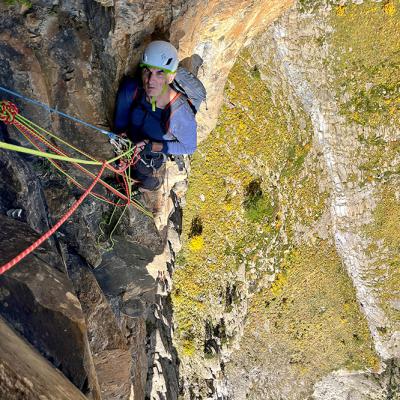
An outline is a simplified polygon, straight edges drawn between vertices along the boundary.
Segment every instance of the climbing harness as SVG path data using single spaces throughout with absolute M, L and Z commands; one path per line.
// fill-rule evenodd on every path
M 157 172 L 156 163 L 162 162 L 162 163 L 166 162 L 167 158 L 167 157 L 164 153 L 160 152 L 152 152 L 151 157 L 145 153 L 140 155 L 140 159 L 139 161 L 144 164 L 147 168 L 152 169 L 154 174 Z
M 117 207 L 125 207 L 118 221 L 119 222 L 127 206 L 131 204 L 148 216 L 153 215 L 138 202 L 131 198 L 132 179 L 130 177 L 130 168 L 138 162 L 140 158 L 138 149 L 129 140 L 121 138 L 113 133 L 99 128 L 51 108 L 41 103 L 4 88 L 0 86 L 0 90 L 41 106 L 51 112 L 55 112 L 65 117 L 97 130 L 108 136 L 118 155 L 110 160 L 101 161 L 63 140 L 53 133 L 48 131 L 21 115 L 16 105 L 9 101 L 0 101 L 0 121 L 17 129 L 36 149 L 29 148 L 0 141 L 0 149 L 15 151 L 46 158 L 57 170 L 63 174 L 74 184 L 84 192 L 68 211 L 53 227 L 30 246 L 0 268 L 0 276 L 33 251 L 52 235 L 76 210 L 86 197 L 90 195 L 94 197 Z M 71 164 L 78 170 L 92 179 L 92 183 L 87 188 L 75 178 L 62 166 L 61 162 Z M 106 168 L 122 178 L 123 193 L 106 182 L 101 178 Z M 96 184 L 100 184 L 109 192 L 119 197 L 116 203 L 104 195 L 93 191 Z M 67 152 L 48 140 L 50 138 L 69 148 L 69 150 L 78 153 L 81 158 L 71 157 Z M 95 174 L 82 165 L 93 166 L 101 166 L 100 171 Z M 112 165 L 120 160 L 124 161 L 118 166 Z

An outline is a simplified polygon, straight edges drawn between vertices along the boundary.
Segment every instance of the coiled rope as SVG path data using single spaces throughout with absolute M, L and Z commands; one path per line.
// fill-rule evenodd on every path
M 83 195 L 79 198 L 62 218 L 47 232 L 25 250 L 4 265 L 0 267 L 0 275 L 8 270 L 33 251 L 46 240 L 72 215 L 87 196 L 91 195 L 98 199 L 118 207 L 132 204 L 148 216 L 153 215 L 136 201 L 131 199 L 131 189 L 132 181 L 129 173 L 130 169 L 140 158 L 137 148 L 129 141 L 124 141 L 124 145 L 128 145 L 128 149 L 110 160 L 100 161 L 48 131 L 19 114 L 17 106 L 9 101 L 0 101 L 0 121 L 15 127 L 36 149 L 27 148 L 0 141 L 0 148 L 46 158 L 53 166 L 67 177 L 71 182 L 84 191 Z M 87 189 L 67 172 L 57 161 L 70 163 L 93 180 Z M 103 172 L 107 168 L 122 178 L 122 184 L 125 195 L 101 179 Z M 114 202 L 102 195 L 92 191 L 98 182 L 110 192 L 118 197 L 120 201 Z M 63 150 L 48 140 L 45 135 L 57 141 L 86 158 L 79 158 L 71 157 Z M 81 165 L 98 165 L 102 168 L 96 175 Z M 113 167 L 113 163 L 121 159 L 125 160 L 122 167 Z M 118 137 L 113 133 L 110 137 L 113 141 L 118 141 Z M 89 123 L 84 124 L 92 127 Z M 84 122 L 76 119 L 80 123 Z

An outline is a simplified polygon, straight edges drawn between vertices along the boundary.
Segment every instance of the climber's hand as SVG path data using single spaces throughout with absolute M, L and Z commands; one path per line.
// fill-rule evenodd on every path
M 151 147 L 152 152 L 161 152 L 163 149 L 163 143 L 159 142 L 152 142 L 152 149 Z
M 137 143 L 136 144 L 136 148 L 137 148 L 139 152 L 143 150 L 144 148 L 149 142 L 148 140 L 143 140 L 145 141 L 141 141 Z

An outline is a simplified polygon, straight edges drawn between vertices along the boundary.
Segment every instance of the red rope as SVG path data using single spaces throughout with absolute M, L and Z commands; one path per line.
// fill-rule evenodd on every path
M 59 155 L 68 156 L 64 151 L 44 138 L 30 127 L 16 120 L 16 115 L 18 115 L 18 109 L 15 104 L 9 101 L 2 101 L 0 104 L 0 121 L 1 121 L 7 124 L 13 124 L 25 137 L 29 136 L 32 143 L 38 150 L 45 151 L 38 143 L 37 140 Z M 99 183 L 105 187 L 109 191 L 126 202 L 120 206 L 123 206 L 131 204 L 131 200 L 129 194 L 130 190 L 128 181 L 124 172 L 129 168 L 135 165 L 140 160 L 139 149 L 136 147 L 132 156 L 128 162 L 121 168 L 115 168 L 107 162 L 106 167 L 117 175 L 122 175 L 122 179 L 123 185 L 126 195 L 121 193 L 110 185 L 100 179 Z M 94 179 L 95 175 L 77 163 L 71 163 L 80 171 Z M 119 206 L 120 205 L 95 192 L 90 194 L 111 204 Z M 66 171 L 58 163 L 53 160 L 48 160 L 64 172 Z M 70 179 L 76 186 L 83 190 L 83 186 L 74 179 Z M 88 158 L 93 158 L 84 153 Z
M 65 156 L 69 155 L 58 147 L 41 137 L 30 129 L 24 125 L 16 121 L 12 122 L 17 128 L 23 134 L 29 135 L 31 138 L 35 138 L 41 142 L 57 154 Z M 112 193 L 126 202 L 126 204 L 129 204 L 129 200 L 127 196 L 124 195 L 102 180 L 98 181 L 101 184 Z M 122 169 L 118 170 L 114 168 L 107 164 L 107 168 L 116 173 L 123 176 L 124 171 L 130 166 L 136 164 L 137 160 L 137 154 L 136 150 L 130 162 Z M 76 163 L 72 163 L 75 167 L 86 175 L 94 179 L 95 175 L 88 171 L 80 165 Z M 44 151 L 44 149 L 34 143 L 36 148 L 40 150 Z M 126 184 L 124 189 L 126 190 L 127 184 Z M 48 161 L 52 162 L 51 160 Z
M 135 148 L 133 155 L 129 161 L 121 168 L 117 169 L 113 167 L 106 161 L 102 161 L 102 166 L 97 176 L 76 163 L 73 163 L 74 166 L 87 175 L 93 178 L 91 185 L 85 190 L 81 184 L 73 179 L 71 181 L 84 191 L 81 196 L 71 207 L 66 213 L 53 227 L 30 246 L 4 265 L 0 267 L 0 275 L 7 271 L 32 252 L 57 231 L 62 224 L 70 217 L 89 194 L 102 199 L 113 205 L 113 203 L 105 197 L 95 192 L 91 193 L 97 183 L 102 185 L 111 192 L 127 202 L 125 205 L 129 205 L 131 201 L 129 194 L 129 184 L 124 173 L 128 168 L 135 165 L 140 158 L 138 148 Z M 68 155 L 61 149 L 47 140 L 28 126 L 16 120 L 15 117 L 18 113 L 18 109 L 12 102 L 4 101 L 0 103 L 0 121 L 8 124 L 12 124 L 28 139 L 32 140 L 32 144 L 40 150 L 44 151 L 41 145 L 45 146 L 52 150 L 56 153 L 64 156 Z M 106 167 L 107 168 L 118 175 L 122 175 L 123 184 L 126 194 L 124 195 L 102 180 L 101 177 Z M 49 160 L 59 167 L 61 166 L 53 160 Z M 115 205 L 119 205 L 117 202 Z
M 44 147 L 40 146 L 40 142 L 52 150 L 57 154 L 65 156 L 69 156 L 66 153 L 56 146 L 52 144 L 25 126 L 18 123 L 13 123 L 17 128 L 25 137 L 30 139 L 32 144 L 40 151 L 45 151 Z M 100 178 L 99 183 L 103 185 L 104 187 L 117 196 L 126 201 L 126 204 L 119 204 L 112 201 L 108 199 L 104 196 L 95 192 L 90 193 L 91 195 L 104 201 L 112 205 L 117 206 L 125 206 L 128 202 L 128 197 L 124 195 L 102 180 Z M 95 175 L 82 167 L 78 164 L 72 163 L 75 167 L 81 171 L 86 175 L 94 179 Z M 85 189 L 82 184 L 73 179 L 69 177 L 67 178 L 80 189 L 84 191 Z M 64 171 L 60 164 L 54 160 L 49 159 L 48 161 L 57 167 L 61 170 Z
M 0 267 L 0 275 L 7 271 L 33 251 L 45 241 L 58 230 L 61 225 L 74 213 L 79 206 L 90 193 L 96 184 L 98 182 L 106 167 L 106 161 L 104 161 L 101 168 L 99 172 L 91 184 L 78 200 L 74 203 L 64 216 L 48 231 L 30 246 L 4 265 Z
M 19 110 L 15 104 L 9 101 L 3 101 L 1 102 L 0 103 L 0 121 L 1 121 L 6 124 L 10 124 L 14 123 L 15 119 L 15 117 L 18 113 Z

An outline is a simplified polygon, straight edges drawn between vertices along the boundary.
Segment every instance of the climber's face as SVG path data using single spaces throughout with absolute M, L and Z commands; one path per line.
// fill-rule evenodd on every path
M 160 69 L 147 67 L 145 66 L 142 70 L 142 80 L 144 89 L 148 97 L 157 97 L 161 95 L 166 90 L 166 86 L 170 83 L 170 74 L 168 74 L 163 70 Z

